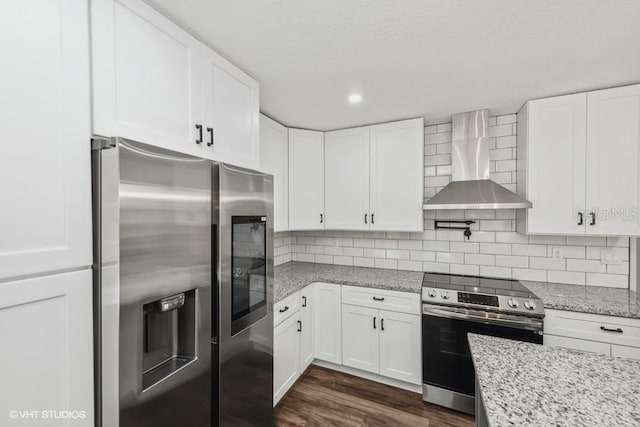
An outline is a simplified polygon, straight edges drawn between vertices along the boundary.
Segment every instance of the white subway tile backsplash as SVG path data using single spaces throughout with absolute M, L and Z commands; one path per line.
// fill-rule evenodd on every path
M 554 260 L 550 258 L 530 257 L 529 260 L 529 267 L 532 269 L 557 270 L 566 270 L 566 260 Z
M 450 264 L 450 274 L 475 275 L 479 275 L 479 265 L 457 264 Z
M 582 272 L 566 271 L 548 271 L 548 275 L 547 280 L 550 282 L 564 283 L 580 285 L 585 285 L 585 281 L 586 273 Z
M 569 271 L 583 272 L 600 273 L 606 273 L 607 271 L 606 264 L 602 264 L 599 260 L 575 259 L 567 259 L 566 269 Z
M 511 268 L 502 267 L 488 266 L 484 266 L 480 265 L 480 275 L 490 277 L 507 278 L 511 278 L 512 275 Z
M 508 256 L 496 255 L 495 262 L 496 266 L 512 267 L 523 268 L 528 268 L 529 264 L 529 258 L 526 256 Z
M 450 250 L 451 252 L 474 253 L 478 253 L 480 249 L 480 244 L 475 242 L 468 242 L 450 242 Z
M 374 258 L 366 258 L 354 257 L 353 261 L 353 265 L 355 266 L 364 267 L 374 267 Z
M 398 260 L 374 258 L 374 267 L 376 268 L 391 269 L 397 269 L 398 265 Z
M 586 279 L 587 285 L 611 287 L 624 288 L 629 286 L 629 276 L 627 275 L 606 274 L 596 273 L 586 273 Z
M 480 243 L 480 252 L 486 254 L 511 255 L 511 245 L 504 243 Z
M 367 231 L 328 231 L 286 232 L 274 234 L 274 261 L 276 265 L 291 260 L 405 270 L 477 275 L 598 286 L 627 287 L 629 278 L 629 237 L 571 236 L 527 236 L 515 232 L 516 209 L 501 209 L 497 210 L 464 210 L 424 211 L 424 231 L 407 233 Z M 516 114 L 489 117 L 491 177 L 506 188 L 515 191 L 517 166 L 516 157 Z M 425 126 L 424 198 L 428 200 L 451 181 L 451 123 Z M 460 230 L 434 230 L 435 218 L 439 220 L 452 220 L 469 219 L 477 222 L 470 226 L 473 232 L 470 239 L 466 239 Z M 601 264 L 602 250 L 610 251 L 623 263 Z M 555 248 L 561 249 L 562 260 L 551 259 Z
M 495 255 L 479 254 L 465 254 L 465 263 L 475 265 L 484 265 L 491 266 L 495 265 Z
M 512 254 L 514 255 L 537 256 L 542 257 L 546 256 L 547 250 L 547 246 L 543 245 L 534 245 L 516 244 L 512 244 Z

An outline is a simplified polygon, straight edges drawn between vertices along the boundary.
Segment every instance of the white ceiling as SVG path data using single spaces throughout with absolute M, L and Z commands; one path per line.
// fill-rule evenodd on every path
M 528 99 L 623 84 L 640 82 L 640 0 L 246 0 L 146 0 L 151 4 L 258 80 L 261 86 L 261 110 L 287 126 L 326 130 L 420 116 L 430 123 L 447 122 L 451 113 L 489 107 L 492 115 L 515 112 Z M 346 101 L 351 92 L 362 93 L 363 103 L 353 106 Z

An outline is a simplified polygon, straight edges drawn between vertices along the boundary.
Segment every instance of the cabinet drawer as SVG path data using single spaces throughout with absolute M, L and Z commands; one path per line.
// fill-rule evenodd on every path
M 283 321 L 299 310 L 300 294 L 299 290 L 280 301 L 274 304 L 274 326 L 279 325 Z
M 412 314 L 420 315 L 421 295 L 418 293 L 413 293 L 349 286 L 342 286 L 342 300 L 343 304 L 349 304 Z
M 619 357 L 623 358 L 640 360 L 640 348 L 623 346 L 615 345 L 611 345 L 611 356 L 615 357 Z
M 582 313 L 570 312 L 554 310 L 546 310 L 544 330 L 548 334 L 600 342 L 640 348 L 640 320 Z
M 544 334 L 544 345 L 567 348 L 588 352 L 607 355 L 611 355 L 611 345 L 606 343 L 563 337 Z

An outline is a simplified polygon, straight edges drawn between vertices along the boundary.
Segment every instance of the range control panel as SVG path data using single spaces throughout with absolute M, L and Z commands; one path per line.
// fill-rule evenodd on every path
M 478 294 L 463 292 L 458 292 L 458 302 L 464 303 L 495 307 L 499 307 L 499 301 L 498 296 L 494 295 L 490 295 Z
M 425 303 L 433 303 L 454 306 L 473 307 L 490 309 L 492 308 L 507 312 L 544 317 L 544 308 L 542 302 L 538 299 L 530 299 L 510 296 L 482 294 L 424 287 L 422 289 L 422 301 Z

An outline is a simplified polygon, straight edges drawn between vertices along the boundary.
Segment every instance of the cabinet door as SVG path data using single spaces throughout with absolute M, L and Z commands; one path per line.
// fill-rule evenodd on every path
M 204 95 L 202 108 L 203 114 L 202 122 L 205 127 L 205 157 L 224 162 L 252 169 L 258 169 L 260 157 L 259 150 L 259 87 L 257 82 L 223 58 L 211 50 L 203 46 L 202 50 Z
M 300 357 L 301 374 L 310 365 L 314 358 L 313 337 L 314 332 L 313 317 L 313 303 L 314 305 L 313 285 L 309 285 L 300 291 L 300 308 L 301 332 Z
M 386 376 L 414 384 L 422 384 L 421 365 L 421 316 L 380 310 L 379 314 L 380 320 L 380 375 Z
M 260 155 L 261 159 L 260 166 L 260 170 L 273 175 L 274 185 L 273 203 L 274 213 L 274 231 L 276 232 L 288 230 L 288 133 L 285 127 L 265 116 L 261 114 L 260 119 Z
M 321 283 L 315 283 L 313 292 L 314 296 L 313 322 L 314 348 L 315 358 L 337 364 L 342 364 L 341 311 L 341 296 L 340 285 Z
M 378 310 L 364 307 L 349 305 L 346 304 L 342 306 L 342 337 L 343 365 L 352 367 L 377 374 L 380 368 L 379 349 L 379 337 L 380 319 Z
M 106 136 L 119 136 L 191 154 L 198 154 L 196 123 L 201 103 L 201 89 L 200 80 L 201 64 L 199 56 L 200 44 L 195 38 L 140 0 L 94 0 L 92 4 L 93 95 L 94 133 Z
M 46 409 L 83 411 L 85 416 L 70 423 L 79 426 L 93 426 L 93 367 L 92 278 L 91 271 L 87 270 L 0 284 L 0 342 L 4 351 L 0 352 L 0 369 L 2 380 L 0 391 L 0 419 L 8 419 L 9 410 L 35 410 Z M 34 425 L 34 420 L 25 425 Z
M 587 195 L 588 221 L 586 229 L 587 234 L 596 235 L 640 235 L 640 218 L 638 214 L 640 201 L 640 84 L 612 89 L 589 92 L 587 96 L 588 119 L 587 132 Z M 596 221 L 592 221 L 592 212 Z
M 528 103 L 528 125 L 527 198 L 534 204 L 527 212 L 527 232 L 533 234 L 584 234 L 585 217 L 580 225 L 578 212 L 584 213 L 585 201 L 586 111 L 586 93 L 570 95 L 532 101 Z
M 361 127 L 330 132 L 325 133 L 325 210 L 326 216 L 325 229 L 368 230 L 370 221 L 369 205 L 369 127 Z
M 324 134 L 320 132 L 297 129 L 289 129 L 289 229 L 294 230 L 315 230 L 324 228 Z
M 0 19 L 0 46 L 3 57 L 0 104 L 2 124 L 0 128 L 0 193 L 3 197 L 0 212 L 0 279 L 91 265 L 92 260 L 91 237 L 90 107 L 88 8 L 87 0 L 69 0 L 53 2 L 22 0 L 3 3 Z
M 544 345 L 554 346 L 601 354 L 609 356 L 611 355 L 611 345 L 607 343 L 577 339 L 573 338 L 557 336 L 545 334 L 544 337 Z
M 300 314 L 296 313 L 275 328 L 274 333 L 274 406 L 282 397 L 296 380 L 300 372 L 300 334 L 299 330 Z
M 370 196 L 371 230 L 401 231 L 423 231 L 423 211 L 422 207 L 424 186 L 423 178 L 424 172 L 424 123 L 423 118 L 370 126 Z

